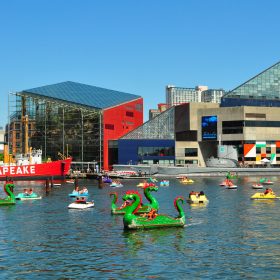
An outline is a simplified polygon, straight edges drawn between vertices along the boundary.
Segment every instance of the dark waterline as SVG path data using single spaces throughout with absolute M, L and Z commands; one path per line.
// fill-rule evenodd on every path
M 249 196 L 258 191 L 251 189 L 251 185 L 259 177 L 246 177 L 235 180 L 239 188 L 235 190 L 228 190 L 217 185 L 221 182 L 221 178 L 194 178 L 195 183 L 191 185 L 182 185 L 175 179 L 170 179 L 170 187 L 164 187 L 154 194 L 160 204 L 160 212 L 173 216 L 177 215 L 172 200 L 179 195 L 186 197 L 191 190 L 205 192 L 210 202 L 206 207 L 184 205 L 188 225 L 184 228 L 175 228 L 140 231 L 123 231 L 122 216 L 111 216 L 110 211 L 111 200 L 108 193 L 116 191 L 122 195 L 127 189 L 137 189 L 141 192 L 136 186 L 139 180 L 122 181 L 126 187 L 117 189 L 106 187 L 99 189 L 95 180 L 80 180 L 80 186 L 87 185 L 96 208 L 84 210 L 68 210 L 67 206 L 72 201 L 67 197 L 74 185 L 66 184 L 53 190 L 47 197 L 44 192 L 43 182 L 17 182 L 15 193 L 21 192 L 24 188 L 31 185 L 35 191 L 43 195 L 43 200 L 25 201 L 18 201 L 16 206 L 0 207 L 0 279 L 200 279 L 279 279 L 280 271 L 280 243 L 279 239 L 280 221 L 280 201 L 252 201 Z M 279 178 L 271 177 L 275 182 L 273 189 L 280 196 Z M 1 197 L 5 196 L 1 190 Z

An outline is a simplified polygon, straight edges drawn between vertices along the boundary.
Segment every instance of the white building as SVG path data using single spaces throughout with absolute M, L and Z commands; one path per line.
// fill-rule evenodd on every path
M 220 105 L 221 101 L 221 97 L 225 94 L 225 91 L 222 89 L 209 89 L 202 91 L 201 96 L 201 100 L 202 102 L 219 103 Z
M 204 102 L 217 103 L 221 103 L 221 98 L 224 94 L 226 92 L 222 89 L 208 89 L 208 86 L 197 86 L 194 88 L 189 88 L 177 87 L 173 85 L 170 85 L 166 86 L 166 103 L 169 107 L 174 105 L 178 105 L 183 103 L 196 102 Z

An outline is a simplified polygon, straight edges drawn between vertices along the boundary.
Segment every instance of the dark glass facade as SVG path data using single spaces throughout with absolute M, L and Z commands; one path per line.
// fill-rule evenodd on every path
M 41 149 L 43 154 L 44 159 L 50 158 L 55 159 L 59 158 L 59 154 L 68 155 L 72 156 L 74 161 L 83 162 L 102 162 L 102 129 L 99 128 L 102 126 L 102 117 L 100 110 L 85 108 L 82 106 L 73 105 L 62 102 L 56 102 L 44 98 L 40 98 L 32 96 L 16 94 L 12 96 L 10 103 L 10 110 L 12 110 L 12 117 L 9 122 L 16 120 L 20 122 L 23 120 L 23 116 L 27 115 L 29 123 L 32 123 L 32 130 L 29 134 L 29 141 L 28 146 L 37 149 Z M 21 150 L 16 151 L 24 153 L 22 147 L 24 147 L 24 136 L 22 140 Z M 10 147 L 10 152 L 14 148 Z
M 221 104 L 222 107 L 243 106 L 253 106 L 276 107 L 280 107 L 280 61 L 274 65 L 259 74 L 226 94 L 222 97 Z

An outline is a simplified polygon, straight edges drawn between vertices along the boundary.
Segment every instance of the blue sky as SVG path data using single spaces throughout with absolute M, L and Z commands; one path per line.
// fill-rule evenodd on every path
M 222 88 L 230 90 L 279 61 L 280 50 L 279 21 L 280 1 L 276 0 L 172 0 L 117 0 L 11 0 L 0 2 L 0 107 L 1 113 L 0 126 L 8 122 L 8 93 L 69 80 L 140 95 L 144 98 L 145 121 L 148 117 L 148 110 L 165 101 L 165 86 L 169 84 L 185 87 L 194 87 L 198 85 L 207 85 L 211 88 Z

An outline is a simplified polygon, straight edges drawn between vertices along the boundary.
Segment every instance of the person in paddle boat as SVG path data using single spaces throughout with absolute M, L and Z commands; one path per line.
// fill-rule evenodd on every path
M 124 202 L 121 206 L 121 208 L 123 208 L 127 206 L 132 204 L 133 201 L 129 200 L 128 200 L 124 201 Z
M 265 196 L 267 194 L 274 194 L 273 190 L 270 188 L 266 188 L 266 190 L 264 192 Z
M 23 191 L 24 195 L 29 195 L 28 189 L 24 189 L 24 193 Z
M 80 194 L 88 194 L 88 189 L 86 187 L 82 187 L 84 188 L 80 191 Z
M 74 194 L 79 194 L 80 190 L 78 186 L 76 186 L 72 192 Z
M 189 194 L 189 198 L 191 198 L 191 195 L 196 195 L 197 197 L 198 193 L 197 192 L 191 191 Z
M 28 195 L 32 195 L 33 193 L 33 189 L 31 187 L 28 192 Z
M 201 192 L 197 195 L 200 196 L 204 196 L 205 195 L 203 191 L 199 191 Z

